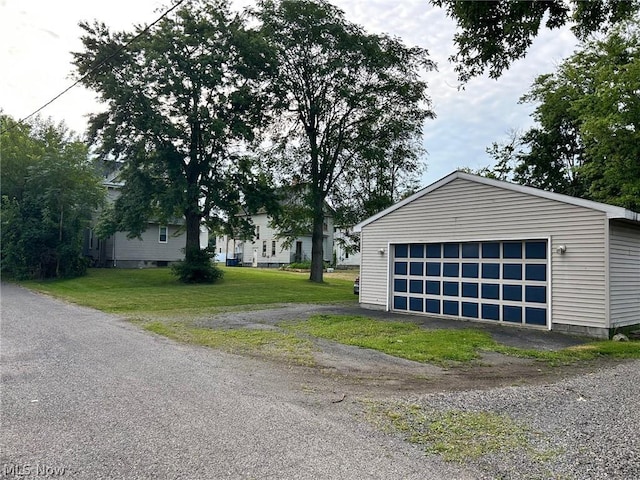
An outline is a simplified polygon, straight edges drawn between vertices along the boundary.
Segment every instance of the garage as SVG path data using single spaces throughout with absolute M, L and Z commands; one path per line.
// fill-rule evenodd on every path
M 432 314 L 542 326 L 547 326 L 548 283 L 547 278 L 547 240 L 528 240 L 524 241 L 406 244 L 393 245 L 393 310 Z
M 364 307 L 417 315 L 443 317 L 566 331 L 605 338 L 617 329 L 640 324 L 640 217 L 637 213 L 621 208 L 459 172 L 455 172 L 356 226 L 361 235 L 360 303 Z

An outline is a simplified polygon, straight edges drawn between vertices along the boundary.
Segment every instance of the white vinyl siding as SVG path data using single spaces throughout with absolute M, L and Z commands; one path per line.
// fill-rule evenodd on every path
M 606 327 L 605 263 L 604 252 L 606 214 L 592 209 L 458 178 L 362 227 L 362 262 L 360 288 L 360 301 L 365 306 L 385 306 L 390 292 L 388 280 L 389 243 L 420 243 L 498 241 L 528 239 L 550 239 L 551 285 L 551 322 L 589 327 Z M 559 245 L 567 246 L 566 253 L 560 254 L 556 250 Z M 384 256 L 379 253 L 380 249 L 386 249 Z
M 276 229 L 272 228 L 268 214 L 259 214 L 253 215 L 251 219 L 260 238 L 249 239 L 245 239 L 242 246 L 242 257 L 244 263 L 250 263 L 253 257 L 254 248 L 258 254 L 258 263 L 275 264 L 288 264 L 294 262 L 297 241 L 302 241 L 302 260 L 311 260 L 311 255 L 312 241 L 310 236 L 302 236 L 294 240 L 289 248 L 282 249 L 282 240 L 278 238 L 278 233 Z M 328 228 L 325 236 L 323 240 L 323 252 L 325 261 L 330 261 L 332 257 L 333 233 L 333 221 L 330 216 L 325 219 Z M 271 246 L 273 241 L 276 241 L 276 251 L 274 256 Z
M 640 323 L 640 227 L 611 221 L 610 230 L 610 303 L 611 327 L 616 327 Z

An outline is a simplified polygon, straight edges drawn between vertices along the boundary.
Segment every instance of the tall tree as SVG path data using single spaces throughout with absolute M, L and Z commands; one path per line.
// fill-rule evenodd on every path
M 2 154 L 0 158 L 0 170 L 2 189 L 2 271 L 20 278 L 34 278 L 67 277 L 81 275 L 86 271 L 87 263 L 82 256 L 83 234 L 91 219 L 92 213 L 101 203 L 105 193 L 88 157 L 88 150 L 85 144 L 62 124 L 57 125 L 50 121 L 37 119 L 28 124 L 17 124 L 11 117 L 2 115 L 0 119 Z
M 516 153 L 512 179 L 520 183 L 571 195 L 619 205 L 636 210 L 640 209 L 640 86 L 640 31 L 638 21 L 622 24 L 603 39 L 587 42 L 582 49 L 560 64 L 556 72 L 538 77 L 529 91 L 521 100 L 538 104 L 532 116 L 538 124 L 521 136 L 522 148 Z
M 368 34 L 360 27 L 346 20 L 342 11 L 323 0 L 277 1 L 261 1 L 256 14 L 262 25 L 262 31 L 277 55 L 277 69 L 272 81 L 278 124 L 273 124 L 270 139 L 273 145 L 280 147 L 277 167 L 289 184 L 294 184 L 304 196 L 304 205 L 297 204 L 298 225 L 302 218 L 312 230 L 312 262 L 310 280 L 320 283 L 323 279 L 323 223 L 326 204 L 347 174 L 362 178 L 381 157 L 382 152 L 400 152 L 402 147 L 408 149 L 421 134 L 423 120 L 433 117 L 426 91 L 426 84 L 418 78 L 420 70 L 435 68 L 424 49 L 406 47 L 397 39 L 384 35 Z
M 572 29 L 579 40 L 584 41 L 593 33 L 606 33 L 616 24 L 632 17 L 640 8 L 640 2 L 636 0 L 556 0 L 542 1 L 520 0 L 465 1 L 455 0 L 431 0 L 432 4 L 444 8 L 449 16 L 456 21 L 459 29 L 453 39 L 459 51 L 450 59 L 457 63 L 456 70 L 462 83 L 482 74 L 488 69 L 490 78 L 498 78 L 514 61 L 523 57 L 539 33 L 542 24 L 549 29 L 555 29 L 567 25 L 572 25 Z
M 206 1 L 193 0 L 163 18 L 151 29 L 138 28 L 138 32 L 112 32 L 103 23 L 82 23 L 84 51 L 74 54 L 74 62 L 85 86 L 97 91 L 108 109 L 90 119 L 91 138 L 99 145 L 98 154 L 105 160 L 122 162 L 121 176 L 125 185 L 115 207 L 117 228 L 133 237 L 140 235 L 150 218 L 162 221 L 175 217 L 185 219 L 186 240 L 185 261 L 197 264 L 207 260 L 199 252 L 199 227 L 204 222 L 217 229 L 228 220 L 238 219 L 235 215 L 242 203 L 252 209 L 267 190 L 263 177 L 256 175 L 255 165 L 246 157 L 240 155 L 242 143 L 251 140 L 262 116 L 262 97 L 258 95 L 262 75 L 269 67 L 269 52 L 255 31 L 247 29 L 244 17 L 231 12 L 223 0 Z

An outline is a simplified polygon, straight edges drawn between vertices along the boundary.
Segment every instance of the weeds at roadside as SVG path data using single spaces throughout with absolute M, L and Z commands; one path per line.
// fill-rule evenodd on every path
M 153 322 L 144 322 L 137 322 L 146 330 L 181 342 L 205 346 L 222 350 L 229 353 L 253 355 L 302 366 L 314 366 L 313 347 L 311 342 L 293 334 L 270 330 L 252 329 L 214 329 L 191 326 L 181 322 L 166 323 L 157 321 Z
M 528 427 L 515 421 L 507 415 L 483 411 L 473 411 L 451 410 L 442 411 L 426 408 L 418 404 L 397 402 L 391 403 L 369 401 L 364 403 L 368 420 L 376 427 L 388 433 L 400 434 L 407 442 L 419 445 L 428 453 L 440 455 L 445 461 L 462 463 L 470 460 L 474 460 L 484 456 L 517 450 L 539 463 L 544 463 L 556 457 L 558 452 L 550 450 L 536 450 L 532 445 L 532 439 L 535 434 Z

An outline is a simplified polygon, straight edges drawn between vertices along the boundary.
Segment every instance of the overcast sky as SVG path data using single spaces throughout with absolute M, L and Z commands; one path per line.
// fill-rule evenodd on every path
M 427 0 L 334 0 L 333 3 L 345 11 L 347 19 L 363 26 L 371 33 L 388 33 L 402 38 L 406 44 L 424 46 L 438 66 L 438 71 L 425 74 L 437 119 L 425 122 L 424 143 L 427 150 L 427 171 L 422 180 L 423 185 L 430 184 L 459 167 L 478 168 L 492 163 L 484 150 L 494 141 L 505 140 L 510 129 L 524 129 L 533 124 L 529 116 L 535 106 L 518 104 L 519 97 L 527 91 L 536 76 L 553 71 L 557 64 L 575 50 L 576 40 L 568 30 L 545 32 L 535 41 L 526 59 L 518 61 L 497 81 L 486 78 L 474 79 L 468 83 L 465 90 L 459 90 L 453 67 L 446 59 L 456 51 L 452 40 L 456 25 L 439 9 L 431 6 Z M 26 116 L 58 94 L 72 83 L 71 51 L 81 50 L 79 21 L 97 19 L 117 30 L 130 30 L 136 24 L 153 22 L 159 15 L 159 10 L 167 2 L 156 0 L 71 1 L 67 0 L 0 0 L 0 66 L 0 109 L 17 119 Z M 41 115 L 64 122 L 79 134 L 86 129 L 86 115 L 100 110 L 93 93 L 77 86 L 45 109 Z M 235 5 L 246 5 L 251 0 L 236 0 Z

